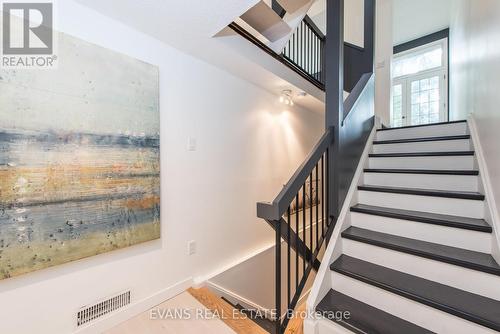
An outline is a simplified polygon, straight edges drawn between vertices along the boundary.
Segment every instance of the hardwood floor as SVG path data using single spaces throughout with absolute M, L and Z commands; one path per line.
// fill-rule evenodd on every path
M 206 288 L 194 289 L 192 288 L 187 291 L 209 310 L 216 312 L 223 317 L 222 321 L 238 334 L 269 334 L 254 322 L 246 317 L 246 316 L 235 309 L 223 300 L 215 295 Z
M 227 334 L 269 334 L 258 325 L 232 306 L 214 294 L 207 288 L 191 289 L 109 330 L 104 334 L 196 334 L 200 333 Z M 152 312 L 170 310 L 181 310 L 190 310 L 193 316 L 199 310 L 209 310 L 214 316 L 213 318 L 203 319 L 192 316 L 191 319 L 156 319 L 152 318 Z M 294 317 L 290 321 L 285 334 L 303 334 L 303 320 L 299 317 Z M 297 310 L 298 312 L 305 311 L 305 302 Z M 159 313 L 154 313 L 157 317 Z
M 187 291 L 192 295 L 202 304 L 210 310 L 226 314 L 232 314 L 234 308 L 223 300 L 215 295 L 206 288 L 196 289 L 191 288 Z M 268 334 L 266 331 L 249 319 L 239 319 L 236 317 L 227 317 L 230 319 L 222 319 L 226 324 L 238 334 Z M 303 334 L 303 319 L 299 316 L 291 319 L 287 328 L 285 334 Z M 304 303 L 297 308 L 297 313 L 305 312 L 306 308 L 306 304 Z
M 181 309 L 198 310 L 206 310 L 206 308 L 187 292 L 185 292 L 177 296 L 109 330 L 104 334 L 198 334 L 202 333 L 227 334 L 232 334 L 236 333 L 222 321 L 218 319 L 198 319 L 194 317 L 191 319 L 151 319 L 151 310 L 177 310 Z
M 289 323 L 285 332 L 285 334 L 303 334 L 303 327 L 304 319 L 301 316 L 297 317 L 291 318 Z M 305 312 L 306 310 L 306 304 L 304 301 L 296 310 L 296 312 L 300 314 L 301 312 Z

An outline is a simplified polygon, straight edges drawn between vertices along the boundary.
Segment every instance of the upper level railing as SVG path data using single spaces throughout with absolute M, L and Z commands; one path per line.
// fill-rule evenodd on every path
M 305 17 L 298 26 L 288 42 L 283 52 L 283 57 L 293 65 L 297 67 L 322 85 L 325 85 L 324 64 L 325 36 L 310 18 L 306 15 Z

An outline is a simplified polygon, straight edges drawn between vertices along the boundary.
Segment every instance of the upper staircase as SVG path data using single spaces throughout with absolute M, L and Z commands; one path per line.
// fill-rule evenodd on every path
M 346 205 L 349 209 L 330 242 L 336 245 L 336 250 L 330 249 L 324 257 L 330 256 L 324 272 L 325 277 L 319 277 L 315 283 L 317 293 L 310 296 L 309 306 L 322 313 L 326 318 L 307 322 L 305 333 L 458 333 L 492 333 L 500 331 L 500 266 L 491 254 L 494 241 L 493 229 L 488 221 L 487 203 L 467 122 L 461 121 L 422 126 L 377 130 L 368 155 L 359 168 L 364 167 L 358 180 L 354 180 L 352 199 Z M 350 316 L 328 320 L 325 316 L 337 311 L 349 312 Z

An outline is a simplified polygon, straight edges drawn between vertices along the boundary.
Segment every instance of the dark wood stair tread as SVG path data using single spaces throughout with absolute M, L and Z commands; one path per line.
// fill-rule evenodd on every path
M 447 151 L 445 152 L 412 152 L 392 153 L 370 154 L 369 153 L 369 157 L 374 158 L 381 158 L 402 157 L 425 157 L 448 156 L 474 156 L 475 152 L 473 151 Z
M 455 136 L 448 136 L 432 137 L 412 138 L 404 139 L 390 140 L 386 140 L 374 141 L 373 143 L 374 145 L 395 144 L 409 143 L 424 142 L 440 141 L 461 140 L 465 140 L 470 139 L 470 135 L 459 135 Z
M 337 291 L 330 290 L 318 305 L 316 311 L 322 313 L 349 312 L 349 319 L 331 320 L 336 323 L 356 333 L 411 334 L 429 334 L 434 333 L 430 331 L 380 310 L 350 297 Z
M 379 129 L 376 131 L 388 131 L 402 129 L 406 129 L 423 127 L 427 127 L 439 125 L 445 125 L 452 124 L 463 123 L 468 122 L 465 120 L 460 120 L 456 121 L 452 121 L 435 123 L 418 125 L 407 126 L 399 127 L 391 127 Z
M 495 275 L 500 276 L 500 267 L 493 257 L 489 254 L 433 243 L 389 234 L 369 230 L 355 227 L 350 227 L 342 233 L 342 237 L 348 239 L 376 246 L 401 252 L 451 264 Z
M 372 169 L 368 168 L 363 170 L 366 173 L 376 173 L 399 174 L 416 174 L 439 175 L 449 175 L 470 176 L 479 176 L 479 170 L 440 170 L 418 169 Z
M 464 229 L 488 233 L 492 233 L 492 228 L 485 220 L 472 218 L 423 212 L 398 209 L 366 205 L 362 204 L 358 204 L 350 208 L 352 212 L 362 213 L 367 214 L 391 218 L 414 221 L 424 223 L 445 226 Z
M 343 255 L 330 266 L 331 270 L 412 300 L 440 310 L 475 323 L 500 332 L 500 301 L 495 300 L 418 277 L 344 255 Z
M 392 193 L 412 195 L 425 196 L 437 197 L 454 198 L 460 199 L 479 200 L 484 200 L 485 196 L 477 192 L 473 192 L 453 191 L 445 190 L 423 189 L 413 188 L 395 187 L 379 186 L 361 185 L 363 186 L 358 186 L 358 190 L 367 191 L 377 192 Z

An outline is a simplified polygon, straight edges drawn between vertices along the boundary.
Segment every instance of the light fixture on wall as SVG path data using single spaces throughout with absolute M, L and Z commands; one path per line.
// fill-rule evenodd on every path
M 287 105 L 293 106 L 294 104 L 294 102 L 292 96 L 292 91 L 290 90 L 283 90 L 280 95 L 279 101 L 284 104 Z

